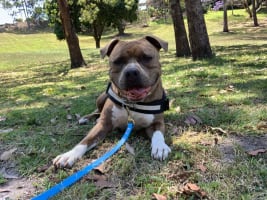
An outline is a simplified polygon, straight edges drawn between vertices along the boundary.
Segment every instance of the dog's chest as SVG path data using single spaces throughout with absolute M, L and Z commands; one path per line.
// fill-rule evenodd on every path
M 123 128 L 127 125 L 128 119 L 128 113 L 126 109 L 124 108 L 120 108 L 116 106 L 113 106 L 112 111 L 112 124 L 114 128 Z M 132 111 L 130 111 L 130 115 L 133 119 L 135 124 L 135 128 L 139 129 L 148 127 L 153 123 L 154 119 L 154 115 L 152 114 L 145 114 Z

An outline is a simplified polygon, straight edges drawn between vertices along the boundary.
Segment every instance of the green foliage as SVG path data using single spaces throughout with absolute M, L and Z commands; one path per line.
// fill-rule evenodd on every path
M 137 16 L 136 11 L 138 8 L 138 0 L 114 0 L 110 1 L 106 0 L 95 0 L 91 1 L 83 0 L 68 0 L 69 5 L 71 18 L 73 23 L 75 27 L 76 32 L 88 32 L 93 33 L 95 38 L 101 38 L 101 36 L 105 27 L 110 27 L 117 28 L 123 26 L 125 21 L 132 22 L 137 20 Z M 64 33 L 60 27 L 61 25 L 61 21 L 59 17 L 59 12 L 57 2 L 56 0 L 45 0 L 45 9 L 50 21 L 50 25 L 54 27 L 54 31 L 58 39 L 64 39 Z
M 54 32 L 58 40 L 61 40 L 65 39 L 65 36 L 63 28 L 61 23 L 57 21 L 56 21 L 54 25 Z
M 102 1 L 93 1 L 79 0 L 79 4 L 83 7 L 81 11 L 81 21 L 85 23 L 93 24 L 95 22 L 99 23 L 98 24 L 98 25 L 102 24 L 102 26 L 107 27 L 111 26 L 115 28 L 116 28 L 120 27 L 123 23 L 125 21 L 131 22 L 137 20 L 137 16 L 136 11 L 138 8 L 138 1 L 136 0 L 124 0 Z
M 46 14 L 48 15 L 49 21 L 49 25 L 54 28 L 54 32 L 59 40 L 65 39 L 65 36 L 63 28 L 61 22 L 59 14 L 58 3 L 57 5 L 57 0 L 46 0 L 44 4 Z M 81 24 L 79 18 L 80 18 L 80 14 L 81 8 L 77 0 L 70 0 L 68 1 L 69 5 L 70 13 L 72 20 L 72 24 L 74 25 L 76 32 L 80 32 L 81 30 Z

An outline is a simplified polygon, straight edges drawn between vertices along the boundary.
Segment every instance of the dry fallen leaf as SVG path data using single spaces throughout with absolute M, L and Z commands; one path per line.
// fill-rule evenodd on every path
M 197 166 L 197 170 L 198 169 L 203 172 L 206 172 L 207 171 L 207 167 L 206 167 L 202 164 L 198 164 Z
M 51 164 L 50 162 L 49 164 L 47 164 L 36 169 L 36 170 L 38 173 L 42 173 L 46 171 L 50 168 Z
M 200 187 L 195 184 L 191 183 L 187 183 L 185 187 L 186 187 L 191 190 L 194 191 L 199 191 L 200 189 Z
M 132 147 L 127 141 L 125 146 L 127 150 L 130 154 L 135 155 L 135 152 L 133 147 Z
M 98 166 L 99 167 L 94 168 L 94 172 L 95 171 L 101 174 L 104 174 L 105 172 L 104 167 L 105 169 L 105 164 L 104 163 Z
M 159 194 L 153 193 L 154 198 L 157 200 L 167 200 L 167 197 L 163 195 Z
M 265 122 L 261 122 L 257 124 L 257 129 L 260 130 L 267 130 L 267 121 Z
M 201 188 L 195 184 L 193 183 L 187 183 L 182 189 L 183 193 L 190 195 L 195 194 L 199 197 L 203 198 L 206 197 L 207 197 L 207 193 L 205 191 L 201 190 Z
M 17 149 L 18 148 L 13 148 L 9 150 L 2 153 L 0 157 L 0 160 L 5 161 L 10 159 L 12 155 Z
M 247 152 L 249 155 L 253 156 L 257 156 L 258 154 L 267 152 L 267 149 L 258 149 L 256 150 L 255 150 Z
M 201 119 L 197 115 L 193 114 L 189 116 L 185 119 L 184 123 L 185 122 L 188 126 L 192 125 L 201 124 L 203 123 Z

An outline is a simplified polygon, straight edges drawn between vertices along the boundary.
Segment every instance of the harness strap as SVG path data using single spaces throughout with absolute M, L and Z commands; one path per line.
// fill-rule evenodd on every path
M 128 101 L 121 98 L 115 93 L 114 92 L 111 87 L 111 83 L 109 83 L 107 88 L 106 92 L 109 98 L 116 104 L 122 107 L 127 107 L 129 110 L 134 111 L 139 113 L 148 114 L 158 114 L 163 112 L 167 110 L 169 110 L 169 100 L 166 95 L 166 94 L 163 90 L 163 94 L 161 99 L 150 102 L 128 102 Z

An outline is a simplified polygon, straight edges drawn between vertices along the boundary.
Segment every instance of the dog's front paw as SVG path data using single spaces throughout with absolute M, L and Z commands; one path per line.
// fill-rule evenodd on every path
M 63 154 L 57 156 L 53 161 L 53 165 L 59 168 L 72 167 L 75 162 L 82 157 L 84 153 L 85 153 L 87 149 L 87 145 L 77 145 L 71 150 Z
M 152 148 L 151 154 L 152 158 L 160 160 L 165 160 L 168 156 L 168 155 L 171 151 L 171 150 L 167 144 L 165 143 L 163 135 L 160 131 L 157 131 L 153 134 L 151 146 Z

